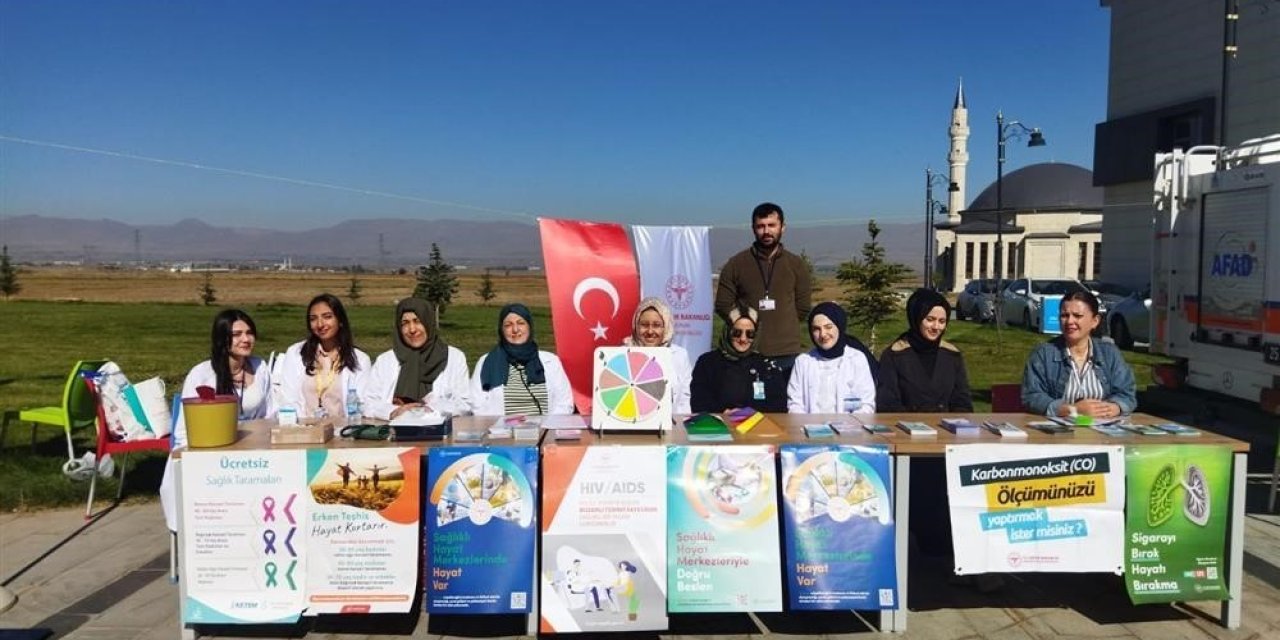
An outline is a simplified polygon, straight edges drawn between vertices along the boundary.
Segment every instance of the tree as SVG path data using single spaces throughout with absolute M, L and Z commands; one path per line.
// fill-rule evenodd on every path
M 7 300 L 21 290 L 21 286 L 18 281 L 17 275 L 17 271 L 11 263 L 9 255 L 7 251 L 7 244 L 0 251 L 0 291 Z
M 362 284 L 355 272 L 353 271 L 347 293 L 348 297 L 353 303 L 357 303 L 362 296 Z
M 898 310 L 898 298 L 893 287 L 904 279 L 911 270 L 903 264 L 885 262 L 885 249 L 876 242 L 880 229 L 872 219 L 868 224 L 870 240 L 862 246 L 862 259 L 856 259 L 840 264 L 836 279 L 843 285 L 848 296 L 846 303 L 851 322 L 868 330 L 870 349 L 876 351 L 876 327 L 896 314 Z
M 211 305 L 217 301 L 216 290 L 213 285 L 213 276 L 211 272 L 206 271 L 203 283 L 199 289 L 200 298 L 206 306 Z
M 492 277 L 489 269 L 486 269 L 480 280 L 480 287 L 475 291 L 486 305 L 497 296 L 493 283 Z
M 432 242 L 430 255 L 428 264 L 417 269 L 417 283 L 413 295 L 433 303 L 436 309 L 437 323 L 459 288 L 458 278 L 454 275 L 455 267 L 445 262 L 437 244 Z

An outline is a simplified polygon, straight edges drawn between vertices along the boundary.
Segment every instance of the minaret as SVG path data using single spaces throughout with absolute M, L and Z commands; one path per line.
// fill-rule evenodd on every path
M 947 221 L 951 224 L 961 223 L 960 211 L 966 207 L 965 201 L 966 169 L 968 161 L 967 142 L 969 135 L 968 116 L 963 91 L 963 83 L 961 79 L 957 90 L 949 129 L 950 151 L 948 156 L 950 171 L 950 180 L 957 186 L 957 190 L 949 193 L 948 202 Z

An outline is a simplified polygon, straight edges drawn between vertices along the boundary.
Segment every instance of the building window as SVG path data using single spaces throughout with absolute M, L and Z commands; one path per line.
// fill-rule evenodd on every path
M 1087 277 L 1088 251 L 1089 243 L 1085 242 L 1078 242 L 1078 262 L 1077 279 L 1082 280 L 1090 279 Z
M 1093 256 L 1092 261 L 1093 279 L 1101 279 L 1102 270 L 1101 268 L 1102 264 L 1101 260 L 1102 252 L 1100 241 L 1093 243 Z
M 1007 255 L 1005 275 L 1010 278 L 1018 277 L 1021 275 L 1017 267 L 1018 263 L 1017 246 L 1017 242 L 1009 242 L 1006 255 Z
M 964 272 L 966 281 L 973 279 L 974 244 L 975 243 L 970 242 L 966 242 L 965 267 Z
M 980 258 L 979 262 L 980 278 L 988 278 L 988 263 L 990 243 L 984 242 L 980 244 Z

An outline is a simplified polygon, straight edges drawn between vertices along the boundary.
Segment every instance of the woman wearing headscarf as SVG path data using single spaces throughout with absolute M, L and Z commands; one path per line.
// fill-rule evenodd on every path
M 411 297 L 400 301 L 395 310 L 395 338 L 392 348 L 378 356 L 367 379 L 362 395 L 364 415 L 380 419 L 391 419 L 410 409 L 419 408 L 455 415 L 470 413 L 470 394 L 469 371 L 463 351 L 447 344 L 439 332 L 434 305 L 420 298 Z
M 370 367 L 370 358 L 355 346 L 351 328 L 344 306 L 336 296 L 325 293 L 315 296 L 308 305 L 306 318 L 308 338 L 290 346 L 277 365 L 280 369 L 281 407 L 295 407 L 300 417 L 346 417 L 348 399 L 357 400 Z
M 921 288 L 911 295 L 907 303 L 908 330 L 902 334 L 883 353 L 880 360 L 881 369 L 877 391 L 878 410 L 882 412 L 973 412 L 973 405 L 963 357 L 957 347 L 942 339 L 951 313 L 951 306 L 939 292 Z
M 845 312 L 837 303 L 827 301 L 815 305 L 809 314 L 808 323 L 813 349 L 797 357 L 787 389 L 789 413 L 874 413 L 877 408 L 876 385 L 868 358 L 850 343 L 846 336 L 847 320 Z
M 671 387 L 673 412 L 677 414 L 690 414 L 690 380 L 693 368 L 687 350 L 672 342 L 675 330 L 673 318 L 670 308 L 658 297 L 649 297 L 640 301 L 633 316 L 633 334 L 624 340 L 624 345 L 644 347 L 666 347 L 670 351 L 672 371 L 669 380 Z
M 479 415 L 561 415 L 574 413 L 572 388 L 560 360 L 555 354 L 539 350 L 534 339 L 532 316 L 528 308 L 515 302 L 502 307 L 498 317 L 498 344 L 478 360 L 471 381 L 471 395 L 474 412 Z
M 758 315 L 754 308 L 735 308 L 731 310 L 717 349 L 706 353 L 699 357 L 694 367 L 691 380 L 691 409 L 695 412 L 721 412 L 732 408 L 750 407 L 762 412 L 784 412 L 786 407 L 786 378 L 782 369 L 764 358 L 756 349 Z

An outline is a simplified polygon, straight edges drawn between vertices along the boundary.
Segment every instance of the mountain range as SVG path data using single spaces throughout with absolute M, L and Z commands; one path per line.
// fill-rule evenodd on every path
M 446 261 L 458 266 L 522 268 L 542 265 L 540 237 L 535 224 L 511 221 L 384 219 L 349 220 L 328 227 L 291 231 L 246 227 L 225 227 L 190 218 L 172 224 L 134 225 L 108 219 L 92 220 L 32 215 L 0 217 L 0 243 L 7 245 L 12 260 L 34 263 L 48 262 L 127 263 L 140 260 L 151 264 L 175 262 L 277 264 L 289 260 L 293 265 L 339 266 L 357 264 L 370 268 L 412 267 L 426 262 L 432 242 L 438 243 Z M 787 227 L 783 244 L 794 253 L 804 251 L 818 267 L 832 267 L 859 255 L 868 235 L 866 223 Z M 925 223 L 881 223 L 879 240 L 889 260 L 917 268 L 922 258 Z M 718 266 L 753 239 L 744 223 L 742 228 L 713 227 L 710 233 L 711 263 Z

